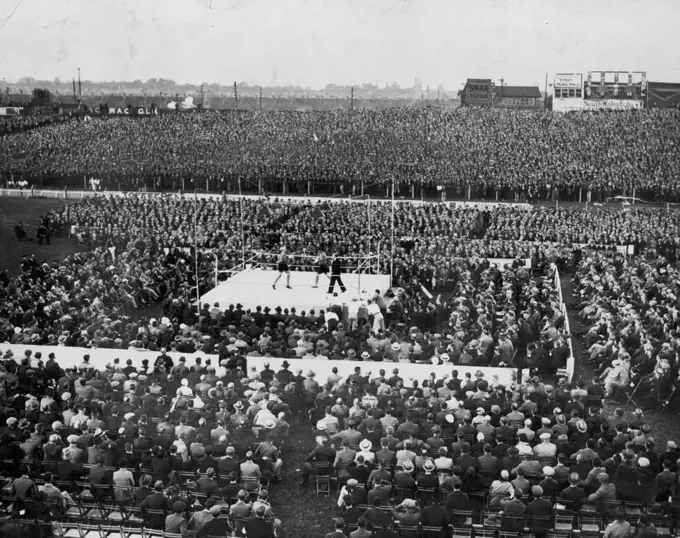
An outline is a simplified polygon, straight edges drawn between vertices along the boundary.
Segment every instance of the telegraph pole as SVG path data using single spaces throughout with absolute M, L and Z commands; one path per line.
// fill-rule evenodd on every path
M 80 67 L 78 67 L 78 95 L 79 99 L 82 99 L 81 77 L 80 72 Z
M 354 88 L 352 85 L 351 89 L 350 102 L 350 110 L 353 111 L 354 103 Z
M 262 95 L 263 91 L 262 87 L 260 87 L 259 92 L 259 111 L 262 112 Z
M 234 92 L 235 106 L 235 110 L 239 109 L 238 108 L 238 99 L 237 86 L 237 82 L 235 81 L 233 85 Z

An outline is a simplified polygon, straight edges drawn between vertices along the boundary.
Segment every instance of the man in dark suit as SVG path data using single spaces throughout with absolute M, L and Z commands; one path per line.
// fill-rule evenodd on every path
M 220 518 L 221 510 L 221 505 L 216 504 L 209 508 L 212 519 L 205 523 L 198 532 L 197 536 L 200 538 L 211 536 L 229 536 L 233 531 L 228 519 L 224 517 Z
M 539 486 L 532 486 L 532 493 L 534 500 L 527 505 L 527 524 L 534 532 L 535 538 L 544 538 L 548 531 L 552 526 L 553 506 L 549 499 L 544 497 L 544 490 Z
M 219 486 L 215 479 L 216 479 L 216 473 L 213 467 L 207 469 L 204 475 L 200 477 L 197 481 L 196 488 L 196 492 L 209 495 L 218 495 L 221 491 Z
M 527 510 L 526 506 L 522 501 L 522 491 L 516 488 L 508 499 L 504 499 L 500 500 L 503 513 L 503 520 L 505 521 L 503 529 L 511 531 L 518 531 L 522 529 L 524 525 L 524 520 Z
M 344 522 L 346 526 L 355 525 L 364 512 L 365 511 L 356 507 L 353 498 L 349 495 L 344 496 L 344 509 L 342 513 L 342 517 Z
M 380 528 L 392 524 L 392 517 L 391 513 L 381 509 L 382 504 L 380 498 L 377 497 L 372 500 L 371 506 L 364 512 L 363 517 L 368 521 L 369 521 L 374 528 Z
M 73 455 L 71 448 L 70 447 L 62 450 L 62 456 L 64 459 L 57 464 L 57 474 L 60 481 L 67 481 L 76 482 L 83 476 L 84 470 L 81 464 L 76 462 L 71 459 Z
M 221 476 L 227 476 L 233 472 L 239 475 L 240 471 L 240 464 L 234 459 L 235 453 L 234 447 L 230 446 L 226 448 L 226 455 L 218 461 L 217 466 L 218 471 Z
M 89 482 L 94 486 L 110 486 L 112 481 L 112 475 L 110 471 L 104 467 L 106 460 L 106 455 L 100 454 L 97 458 L 97 463 L 90 468 L 89 477 Z M 101 490 L 105 488 L 95 488 L 94 492 L 96 498 L 107 495 L 106 491 Z
M 447 535 L 447 528 L 450 522 L 448 512 L 439 503 L 434 503 L 421 509 L 421 524 L 425 527 L 437 527 L 441 528 L 441 538 L 445 538 Z
M 335 531 L 326 534 L 324 538 L 346 538 L 345 533 L 344 535 L 345 521 L 342 519 L 335 519 Z
M 205 452 L 203 456 L 197 461 L 197 465 L 198 469 L 202 472 L 206 472 L 209 468 L 218 469 L 218 461 L 212 456 L 213 448 L 209 446 L 205 448 Z
M 307 460 L 304 464 L 302 470 L 300 485 L 306 486 L 308 481 L 309 476 L 313 471 L 313 462 L 320 462 L 327 463 L 331 466 L 335 460 L 336 454 L 336 450 L 329 446 L 329 438 L 324 436 L 321 443 L 308 455 Z
M 402 465 L 402 471 L 396 471 L 394 479 L 394 486 L 405 489 L 414 490 L 416 485 L 416 483 L 411 473 L 413 473 L 414 467 L 413 463 L 407 459 Z
M 143 500 L 140 507 L 145 517 L 146 524 L 150 527 L 156 529 L 163 529 L 165 522 L 165 512 L 168 508 L 168 499 L 163 492 L 163 481 L 157 481 L 154 485 L 154 491 Z M 160 511 L 163 513 L 153 514 L 147 514 L 149 510 Z
M 255 517 L 247 521 L 245 525 L 245 533 L 248 538 L 275 538 L 273 524 L 266 521 L 264 517 L 266 510 L 264 506 L 259 506 L 255 511 Z
M 432 460 L 429 459 L 424 462 L 423 469 L 426 473 L 417 479 L 418 490 L 429 489 L 435 490 L 434 497 L 430 494 L 425 495 L 423 492 L 419 492 L 419 497 L 423 504 L 427 504 L 434 501 L 439 487 L 439 478 L 434 474 L 435 466 Z
M 581 481 L 578 473 L 571 473 L 568 478 L 570 485 L 561 492 L 559 496 L 567 501 L 566 509 L 571 511 L 576 512 L 580 510 L 583 501 L 587 494 L 579 485 Z
M 329 283 L 328 294 L 332 296 L 336 282 L 340 287 L 343 293 L 347 290 L 341 278 L 342 270 L 342 261 L 339 259 L 336 253 L 333 260 L 331 264 L 331 278 Z
M 470 510 L 471 502 L 467 493 L 461 491 L 462 482 L 459 477 L 455 477 L 453 483 L 453 492 L 448 495 L 446 501 L 445 510 L 451 514 L 455 511 L 457 512 Z M 465 518 L 454 515 L 452 515 L 451 522 L 455 524 L 461 524 L 465 522 Z
M 377 498 L 381 500 L 381 505 L 385 505 L 389 504 L 389 497 L 391 489 L 389 478 L 385 479 L 383 478 L 375 484 L 375 486 L 368 492 L 367 497 L 369 504 L 372 504 L 373 499 Z
M 476 458 L 472 457 L 469 453 L 469 445 L 466 444 L 461 447 L 461 454 L 455 461 L 455 465 L 459 465 L 461 467 L 463 476 L 466 473 L 468 468 L 472 467 L 478 470 L 479 468 L 479 463 Z

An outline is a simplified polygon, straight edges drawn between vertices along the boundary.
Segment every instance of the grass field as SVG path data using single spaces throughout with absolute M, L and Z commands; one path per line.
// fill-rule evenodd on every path
M 304 489 L 298 488 L 299 470 L 307 455 L 311 437 L 310 425 L 295 425 L 291 431 L 290 442 L 284 453 L 284 465 L 281 483 L 270 490 L 270 500 L 277 516 L 283 521 L 283 529 L 286 537 L 307 538 L 320 537 L 333 530 L 332 518 L 335 514 L 335 499 L 315 495 L 310 488 Z M 59 260 L 81 249 L 73 239 L 53 237 L 50 246 L 39 245 L 34 241 L 20 242 L 15 239 L 13 227 L 19 221 L 23 221 L 28 234 L 34 237 L 38 218 L 53 208 L 63 205 L 61 201 L 42 199 L 28 199 L 0 198 L 0 215 L 5 216 L 0 231 L 0 268 L 8 268 L 11 275 L 17 275 L 22 254 L 34 253 L 39 262 Z M 648 414 L 648 418 L 654 429 L 654 438 L 662 451 L 667 439 L 680 440 L 680 419 L 677 414 L 679 402 L 663 413 Z M 583 357 L 582 339 L 577 335 L 573 341 L 576 358 L 576 376 L 587 380 L 593 374 L 587 362 Z M 569 304 L 572 300 L 570 275 L 563 275 L 563 290 L 565 301 Z M 577 333 L 582 329 L 571 311 L 570 321 L 573 332 Z M 630 414 L 634 408 L 629 405 L 625 413 Z M 605 405 L 610 414 L 615 406 Z
M 44 244 L 38 245 L 34 238 L 39 218 L 50 210 L 64 205 L 63 201 L 48 199 L 38 199 L 6 198 L 0 197 L 0 215 L 2 215 L 2 225 L 0 229 L 0 268 L 7 268 L 11 276 L 18 275 L 22 254 L 34 254 L 40 263 L 60 260 L 81 249 L 75 240 L 67 238 L 53 237 L 49 246 Z M 26 231 L 33 241 L 17 241 L 13 229 L 17 222 L 23 222 Z

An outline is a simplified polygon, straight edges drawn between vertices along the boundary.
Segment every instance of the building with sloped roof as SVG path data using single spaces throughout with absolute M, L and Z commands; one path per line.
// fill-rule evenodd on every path
M 519 108 L 538 109 L 543 108 L 543 97 L 541 92 L 538 87 L 534 86 L 494 86 L 494 106 L 506 108 Z

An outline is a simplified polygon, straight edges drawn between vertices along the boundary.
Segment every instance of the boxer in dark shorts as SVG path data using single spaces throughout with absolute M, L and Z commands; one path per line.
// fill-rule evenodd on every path
M 284 273 L 286 273 L 287 280 L 286 281 L 286 288 L 291 289 L 290 282 L 289 257 L 287 253 L 286 247 L 281 247 L 280 253 L 278 256 L 278 260 L 277 269 L 279 273 L 272 285 L 272 289 L 276 289 L 276 285 L 277 283 Z
M 318 288 L 318 286 L 320 275 L 324 274 L 328 279 L 329 267 L 328 258 L 324 252 L 320 252 L 315 261 L 316 265 L 316 274 L 315 283 L 313 288 Z

